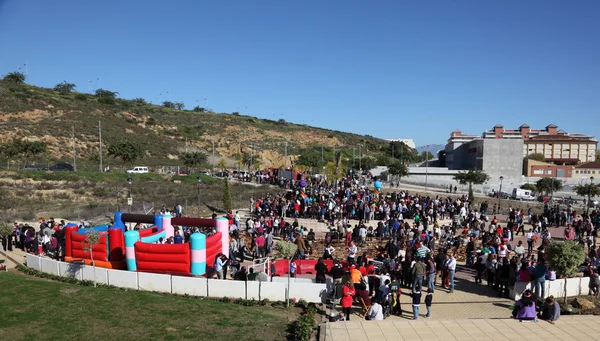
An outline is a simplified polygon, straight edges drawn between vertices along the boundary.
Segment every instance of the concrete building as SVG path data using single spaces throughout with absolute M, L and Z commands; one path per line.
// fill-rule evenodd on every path
M 525 124 L 514 130 L 506 130 L 502 125 L 498 124 L 491 130 L 485 131 L 482 136 L 485 139 L 521 139 L 524 141 L 523 152 L 523 157 L 535 153 L 540 153 L 545 156 L 545 161 L 560 165 L 573 165 L 584 162 L 590 162 L 595 160 L 598 146 L 598 142 L 594 136 L 579 134 L 571 134 L 559 129 L 556 125 L 551 124 L 542 129 L 531 129 L 529 125 Z
M 581 164 L 574 167 L 573 177 L 579 179 L 588 178 L 592 176 L 600 179 L 600 162 L 594 162 L 590 162 Z
M 501 176 L 510 181 L 517 181 L 522 178 L 523 164 L 523 158 L 522 154 L 523 144 L 523 139 L 485 139 L 481 137 L 470 135 L 464 135 L 459 132 L 453 132 L 446 146 L 445 153 L 446 167 L 451 170 L 464 170 L 475 169 L 482 170 L 490 176 L 490 183 Z
M 566 178 L 570 178 L 573 176 L 574 172 L 573 166 L 569 165 L 557 165 L 552 163 L 544 162 L 533 160 L 527 159 L 529 160 L 525 160 L 525 170 L 524 174 L 528 177 L 547 177 Z

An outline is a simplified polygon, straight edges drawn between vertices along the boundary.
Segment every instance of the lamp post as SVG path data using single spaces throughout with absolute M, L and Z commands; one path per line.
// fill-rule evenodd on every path
M 592 175 L 590 178 L 590 184 L 588 190 L 588 196 L 587 207 L 586 214 L 589 218 L 589 211 L 591 200 L 591 192 L 594 178 Z
M 500 202 L 502 194 L 502 185 L 504 177 L 502 176 L 500 176 L 500 183 L 498 197 L 498 215 L 500 211 Z
M 128 178 L 127 181 L 129 186 L 128 203 L 128 213 L 131 213 L 131 207 L 133 202 L 132 199 L 132 178 Z
M 200 208 L 201 204 L 200 199 L 200 189 L 202 181 L 200 176 L 198 176 L 197 179 L 197 191 L 198 209 L 198 215 L 200 218 Z

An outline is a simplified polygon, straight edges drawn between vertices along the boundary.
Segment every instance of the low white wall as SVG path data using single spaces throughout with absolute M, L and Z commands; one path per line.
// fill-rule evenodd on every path
M 326 284 L 316 284 L 298 283 L 290 284 L 289 293 L 289 297 L 292 299 L 296 298 L 297 300 L 302 299 L 306 300 L 308 302 L 321 303 L 325 303 L 326 292 L 327 292 Z
M 138 283 L 138 273 L 134 272 L 117 270 L 111 270 L 107 270 L 108 277 L 108 281 L 109 285 L 112 285 L 118 287 L 131 289 L 136 290 L 139 288 Z
M 42 272 L 58 276 L 59 274 L 58 262 L 47 258 L 41 258 L 41 270 Z
M 28 253 L 26 256 L 26 260 L 27 266 L 35 270 L 40 271 L 41 271 L 41 257 L 33 255 Z
M 78 280 L 82 280 L 83 278 L 83 265 L 79 264 L 71 263 L 60 262 L 58 263 L 59 267 L 59 276 L 66 277 L 74 278 Z
M 207 288 L 208 284 L 207 285 L 208 279 L 201 277 L 194 277 L 172 276 L 171 279 L 171 285 L 172 293 L 177 294 L 187 294 L 195 296 L 201 296 L 205 297 L 208 296 Z
M 260 300 L 267 299 L 274 301 L 282 301 L 286 299 L 287 277 L 275 277 L 273 282 L 218 280 L 201 277 L 187 277 L 109 269 L 78 264 L 61 262 L 33 255 L 26 255 L 28 267 L 47 273 L 60 276 L 93 281 L 95 276 L 96 283 L 108 284 L 118 287 L 136 290 L 142 290 L 164 292 L 182 295 L 186 294 L 205 297 L 224 297 Z M 289 297 L 296 300 L 303 299 L 309 302 L 321 303 L 326 295 L 326 284 L 315 284 L 311 278 L 290 278 Z
M 139 290 L 165 292 L 171 293 L 172 289 L 171 285 L 172 285 L 171 275 L 160 274 L 156 274 L 143 272 L 137 272 L 138 288 Z
M 109 284 L 108 279 L 108 275 L 107 271 L 108 269 L 96 267 L 89 266 L 85 266 L 83 267 L 82 276 L 83 280 L 89 280 L 93 281 L 95 276 L 96 283 L 106 284 Z
M 247 289 L 246 294 L 247 296 L 244 298 L 249 299 L 259 300 L 260 298 L 260 282 L 258 281 L 248 281 L 246 285 Z
M 565 291 L 565 280 L 567 284 L 567 296 L 587 295 L 589 290 L 589 277 L 573 277 L 575 278 L 559 279 L 553 281 L 545 280 L 545 296 L 564 297 Z M 516 300 L 520 299 L 523 292 L 528 289 L 535 291 L 535 284 L 531 282 L 517 282 L 510 293 L 510 297 Z
M 222 280 L 212 279 L 208 281 L 208 297 L 213 297 L 245 298 L 246 294 L 245 283 L 244 281 L 240 281 Z
M 286 287 L 283 283 L 269 282 L 260 282 L 260 300 L 267 299 L 273 301 L 278 301 L 285 300 Z

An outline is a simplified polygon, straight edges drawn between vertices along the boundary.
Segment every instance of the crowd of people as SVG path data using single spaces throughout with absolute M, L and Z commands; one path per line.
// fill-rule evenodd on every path
M 466 267 L 475 269 L 475 283 L 483 283 L 496 290 L 499 296 L 508 297 L 509 289 L 517 282 L 531 282 L 535 298 L 546 299 L 545 280 L 556 280 L 556 272 L 550 268 L 544 253 L 552 237 L 552 226 L 567 226 L 562 237 L 568 240 L 575 240 L 588 247 L 588 258 L 583 266 L 588 268 L 586 275 L 597 275 L 600 256 L 594 242 L 600 223 L 600 216 L 594 210 L 590 215 L 578 213 L 572 206 L 561 207 L 546 203 L 540 213 L 511 206 L 502 211 L 507 217 L 507 221 L 500 223 L 497 218 L 500 208 L 485 201 L 475 208 L 465 196 L 424 196 L 401 191 L 382 193 L 368 189 L 360 180 L 348 177 L 334 186 L 321 181 L 307 181 L 303 187 L 294 187 L 284 195 L 251 200 L 252 223 L 285 231 L 286 238 L 293 242 L 301 238 L 303 230 L 296 224 L 287 224 L 285 219 L 308 218 L 327 222 L 331 229 L 323 238 L 323 259 L 333 259 L 335 250 L 346 249 L 348 269 L 345 274 L 328 274 L 345 285 L 339 292 L 343 308 L 349 308 L 348 301 L 364 306 L 374 302 L 385 307 L 389 304 L 391 313 L 398 313 L 399 300 L 381 294 L 389 293 L 400 296 L 402 287 L 410 289 L 414 310 L 418 310 L 421 292 L 435 293 L 437 284 L 453 293 L 458 252 L 464 258 Z M 519 234 L 526 236 L 526 245 L 521 241 L 513 242 Z M 298 252 L 297 258 L 302 258 L 307 254 Z M 352 272 L 360 273 L 362 277 L 351 276 Z M 368 249 L 374 239 L 376 248 Z M 347 296 L 361 298 L 349 300 Z M 526 223 L 532 227 L 525 229 Z

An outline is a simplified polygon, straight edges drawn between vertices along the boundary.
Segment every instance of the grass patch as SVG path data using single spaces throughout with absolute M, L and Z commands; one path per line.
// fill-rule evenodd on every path
M 267 306 L 255 307 L 247 307 L 210 300 L 193 298 L 183 298 L 172 295 L 164 295 L 148 292 L 129 291 L 107 288 L 94 288 L 30 278 L 18 273 L 10 272 L 0 274 L 0 286 L 2 290 L 0 297 L 0 339 L 7 340 L 155 340 L 181 340 L 185 339 L 208 340 L 286 340 L 286 327 L 295 317 L 295 310 L 289 310 Z

